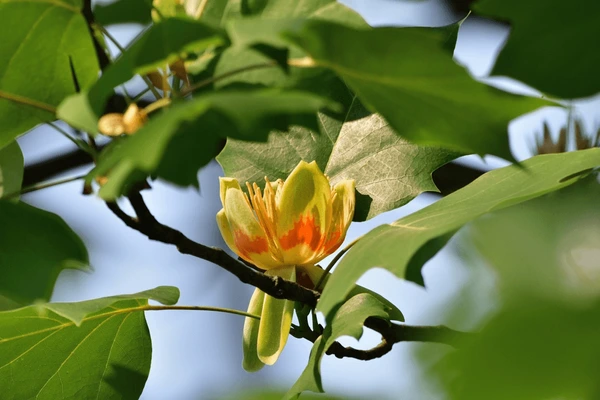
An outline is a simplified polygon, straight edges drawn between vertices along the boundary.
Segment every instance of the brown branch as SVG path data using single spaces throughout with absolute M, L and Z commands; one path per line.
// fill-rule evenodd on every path
M 114 202 L 106 202 L 108 208 L 129 227 L 136 230 L 145 235 L 150 239 L 173 245 L 183 254 L 188 254 L 212 262 L 236 276 L 242 282 L 256 287 L 273 297 L 301 302 L 314 308 L 321 294 L 295 283 L 278 277 L 268 276 L 233 258 L 221 249 L 203 245 L 188 238 L 181 232 L 159 222 L 153 215 L 147 206 L 139 190 L 134 190 L 129 194 L 128 198 L 138 218 L 131 217 L 126 213 Z M 386 321 L 375 318 L 368 318 L 365 322 L 365 326 L 378 332 L 382 335 L 382 342 L 369 350 L 361 350 L 343 346 L 338 342 L 334 342 L 326 352 L 339 358 L 353 358 L 361 360 L 369 360 L 380 357 L 391 351 L 395 343 L 404 342 L 429 342 L 446 344 L 458 347 L 461 341 L 472 334 L 456 331 L 443 326 L 415 326 L 391 324 Z M 307 339 L 313 343 L 319 336 L 318 332 L 306 331 L 302 333 L 291 331 L 295 337 Z
M 419 326 L 400 324 L 392 324 L 382 319 L 371 317 L 366 320 L 364 326 L 376 331 L 382 335 L 382 339 L 380 343 L 371 349 L 363 350 L 356 349 L 352 347 L 345 347 L 336 341 L 324 352 L 329 355 L 333 355 L 338 358 L 351 358 L 366 361 L 381 357 L 390 352 L 396 343 L 405 342 L 421 342 L 445 344 L 453 347 L 458 348 L 471 337 L 475 334 L 472 333 L 457 331 L 444 326 Z M 320 335 L 317 332 L 293 330 L 292 335 L 297 338 L 306 339 L 312 342 L 316 341 Z
M 133 191 L 128 197 L 137 216 L 135 219 L 122 211 L 116 203 L 107 202 L 108 208 L 129 227 L 142 233 L 152 240 L 174 245 L 183 254 L 188 254 L 213 263 L 233 274 L 244 283 L 254 286 L 273 297 L 281 299 L 296 301 L 315 307 L 320 294 L 293 282 L 285 280 L 279 277 L 272 277 L 251 268 L 231 257 L 222 249 L 208 246 L 192 241 L 181 232 L 165 225 L 156 220 L 147 207 L 139 191 Z

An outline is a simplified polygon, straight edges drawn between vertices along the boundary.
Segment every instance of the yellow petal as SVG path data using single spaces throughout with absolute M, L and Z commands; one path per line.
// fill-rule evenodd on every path
M 328 179 L 324 176 L 315 162 L 308 163 L 301 161 L 284 183 L 277 203 L 279 217 L 277 230 L 279 243 L 284 253 L 285 263 L 298 265 L 307 264 L 313 264 L 319 261 L 318 257 L 326 237 L 328 223 L 331 217 L 331 190 Z
M 237 248 L 235 245 L 234 237 L 225 213 L 224 209 L 221 209 L 216 216 L 217 223 L 222 236 L 225 242 L 230 249 L 237 254 L 238 252 Z
M 291 326 L 294 306 L 294 301 L 277 299 L 265 294 L 264 302 L 261 315 L 257 346 L 258 358 L 264 363 L 268 365 L 273 365 L 277 360 L 287 342 Z M 276 275 L 288 280 L 296 282 L 296 271 L 294 266 L 278 268 L 265 272 L 270 275 Z
M 236 249 L 236 253 L 245 260 L 263 269 L 268 269 L 276 267 L 280 265 L 272 256 L 269 247 L 267 238 L 265 233 L 258 221 L 245 195 L 241 190 L 238 184 L 238 188 L 232 187 L 228 188 L 224 195 L 224 212 L 229 223 L 230 229 Z
M 245 319 L 243 331 L 243 361 L 242 365 L 245 370 L 249 372 L 254 372 L 260 370 L 265 364 L 258 358 L 257 347 L 258 335 L 260 324 L 260 320 L 247 317 Z M 265 293 L 258 289 L 255 289 L 249 304 L 248 313 L 261 316 L 262 312 Z
M 227 190 L 231 188 L 238 189 L 241 191 L 241 188 L 237 179 L 225 177 L 221 177 L 219 178 L 220 186 L 220 197 L 222 205 L 225 206 L 225 197 Z
M 332 253 L 343 243 L 354 213 L 355 205 L 355 184 L 354 180 L 342 180 L 334 186 L 333 190 L 332 209 L 332 217 L 330 226 L 328 227 L 327 238 L 324 243 L 320 256 L 324 257 Z

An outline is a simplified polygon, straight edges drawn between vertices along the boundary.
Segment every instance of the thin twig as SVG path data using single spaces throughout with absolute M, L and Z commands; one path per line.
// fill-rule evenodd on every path
M 243 282 L 249 284 L 276 298 L 287 299 L 300 302 L 314 308 L 320 294 L 297 284 L 280 278 L 268 276 L 261 272 L 252 269 L 231 257 L 221 249 L 206 246 L 192 241 L 180 232 L 157 221 L 148 208 L 139 191 L 132 191 L 128 197 L 137 217 L 132 217 L 122 211 L 115 202 L 106 202 L 109 209 L 128 226 L 146 235 L 149 239 L 175 245 L 181 253 L 191 255 L 214 263 L 238 277 Z M 387 321 L 369 317 L 365 322 L 365 326 L 378 332 L 382 335 L 382 342 L 370 350 L 360 350 L 349 347 L 345 347 L 336 342 L 327 350 L 327 354 L 332 354 L 339 358 L 349 357 L 364 360 L 369 360 L 383 356 L 390 351 L 395 343 L 409 341 L 443 343 L 457 347 L 472 334 L 455 331 L 449 328 L 441 326 L 415 326 L 391 324 Z M 296 337 L 307 339 L 314 342 L 321 334 L 313 330 L 293 329 L 291 334 Z
M 125 53 L 126 49 L 120 45 L 120 44 L 108 31 L 105 27 L 101 25 L 96 23 L 96 25 L 101 32 L 116 46 L 121 53 Z M 149 89 L 153 94 L 157 100 L 161 99 L 162 97 L 158 92 L 148 77 L 144 75 L 140 75 Z
M 38 184 L 37 184 L 24 188 L 17 192 L 10 193 L 3 197 L 3 199 L 9 199 L 28 193 L 43 189 L 68 183 L 85 178 L 88 174 L 84 174 L 78 176 L 67 178 L 60 180 Z
M 83 141 L 73 137 L 69 134 L 63 129 L 54 123 L 49 121 L 45 123 L 60 133 L 66 138 L 76 145 L 76 146 L 90 155 L 95 156 L 95 150 Z
M 106 202 L 109 209 L 128 226 L 144 234 L 150 239 L 173 245 L 183 254 L 191 255 L 211 262 L 217 265 L 238 277 L 242 282 L 256 287 L 275 298 L 297 301 L 314 307 L 319 297 L 319 293 L 304 287 L 294 282 L 288 281 L 276 276 L 268 276 L 261 272 L 252 269 L 230 256 L 222 249 L 208 246 L 192 241 L 179 231 L 158 222 L 148 209 L 140 193 L 133 191 L 128 197 L 138 218 L 132 217 L 122 211 L 115 202 Z
M 149 305 L 143 310 L 146 311 L 177 310 L 198 311 L 208 311 L 225 313 L 243 316 L 255 319 L 260 319 L 260 316 L 238 310 L 218 307 L 206 306 L 193 306 L 165 305 L 155 306 Z

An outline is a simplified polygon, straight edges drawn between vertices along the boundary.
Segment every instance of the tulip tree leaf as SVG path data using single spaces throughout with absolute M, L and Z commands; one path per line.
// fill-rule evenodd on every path
M 454 62 L 448 49 L 448 41 L 454 41 L 455 33 L 454 29 L 408 28 L 379 28 L 363 30 L 323 21 L 312 20 L 301 24 L 291 25 L 285 36 L 309 54 L 317 65 L 329 68 L 339 75 L 358 96 L 368 109 L 380 113 L 399 135 L 417 144 L 443 147 L 466 153 L 492 154 L 512 160 L 507 133 L 508 123 L 513 119 L 550 103 L 541 100 L 506 93 L 474 80 L 465 69 Z
M 68 226 L 63 220 L 54 214 L 38 209 L 23 203 L 15 203 L 5 200 L 0 202 L 0 271 L 0 296 L 4 296 L 18 304 L 25 305 L 30 304 L 37 300 L 49 300 L 56 280 L 60 272 L 64 269 L 86 269 L 89 261 L 87 251 L 82 241 Z
M 24 167 L 24 159 L 20 148 L 16 141 L 15 141 L 0 150 L 0 198 L 7 195 L 11 195 L 20 191 L 23 179 Z
M 180 296 L 176 287 L 159 287 L 155 289 L 130 295 L 116 296 L 74 303 L 46 303 L 8 311 L 0 312 L 0 384 L 4 398 L 19 399 L 95 398 L 104 399 L 115 398 L 138 399 L 149 373 L 151 357 L 151 340 L 143 311 L 148 305 L 148 299 L 157 300 L 164 304 L 175 304 Z M 128 395 L 124 397 L 122 389 L 126 386 Z
M 42 122 L 55 119 L 54 113 L 50 111 L 75 90 L 71 68 L 72 64 L 80 86 L 87 87 L 96 80 L 99 69 L 92 40 L 85 20 L 81 12 L 82 0 L 44 1 L 37 2 L 16 0 L 0 1 L 0 23 L 3 33 L 0 42 L 0 124 L 0 149 L 18 136 Z M 40 104 L 49 110 L 45 111 L 30 104 Z
M 371 231 L 355 244 L 341 261 L 327 283 L 317 308 L 327 316 L 342 301 L 358 279 L 371 268 L 382 267 L 392 272 L 398 277 L 422 284 L 421 269 L 424 263 L 443 247 L 449 238 L 465 224 L 486 213 L 520 203 L 562 188 L 575 182 L 581 172 L 600 166 L 600 149 L 596 148 L 576 152 L 537 156 L 523 162 L 521 166 L 511 166 L 495 170 L 487 173 L 467 186 L 447 196 L 433 204 L 393 223 L 383 225 Z
M 61 104 L 58 110 L 58 116 L 73 126 L 91 133 L 96 133 L 98 119 L 104 113 L 105 103 L 112 93 L 114 88 L 130 79 L 136 74 L 145 74 L 158 67 L 162 67 L 177 60 L 183 53 L 200 51 L 209 47 L 224 44 L 226 40 L 220 32 L 202 23 L 185 18 L 167 18 L 155 24 L 149 29 L 110 66 L 106 69 L 101 77 L 89 90 L 69 97 Z
M 517 0 L 480 0 L 475 5 L 475 11 L 484 16 L 509 22 L 511 26 L 510 36 L 500 53 L 492 70 L 492 74 L 512 77 L 550 95 L 565 98 L 574 98 L 590 96 L 600 92 L 600 76 L 597 72 L 597 67 L 600 63 L 600 54 L 597 50 L 597 39 L 600 35 L 600 26 L 597 22 L 597 17 L 600 13 L 600 3 L 594 0 L 582 0 L 574 3 L 557 0 L 536 0 L 524 2 Z
M 325 329 L 323 333 L 315 342 L 311 351 L 308 364 L 298 380 L 283 398 L 286 399 L 297 399 L 303 391 L 323 392 L 320 370 L 320 362 L 327 349 L 341 336 L 351 336 L 358 340 L 361 338 L 363 331 L 363 325 L 366 319 L 370 317 L 377 317 L 389 320 L 388 310 L 381 302 L 374 297 L 368 294 L 358 294 L 350 299 L 342 305 L 331 322 Z
M 417 146 L 399 137 L 380 115 L 370 114 L 346 88 L 346 101 L 350 102 L 347 113 L 340 120 L 320 113 L 320 134 L 311 133 L 301 128 L 292 128 L 289 132 L 271 134 L 267 143 L 248 143 L 229 139 L 221 154 L 217 158 L 227 176 L 235 177 L 241 182 L 259 182 L 263 184 L 265 175 L 271 180 L 286 179 L 300 160 L 310 161 L 315 160 L 333 184 L 345 179 L 354 179 L 360 196 L 355 213 L 355 220 L 363 220 L 371 218 L 382 212 L 402 206 L 424 191 L 437 191 L 431 177 L 432 172 L 442 165 L 457 157 L 458 153 L 439 148 Z
M 124 192 L 128 184 L 140 172 L 144 175 L 155 175 L 179 185 L 198 185 L 197 170 L 208 163 L 220 150 L 220 142 L 229 137 L 246 140 L 264 141 L 271 130 L 286 129 L 293 124 L 316 129 L 317 123 L 315 115 L 319 109 L 331 105 L 329 101 L 311 94 L 297 91 L 282 92 L 269 90 L 242 92 L 229 91 L 197 97 L 193 100 L 175 104 L 169 110 L 154 118 L 133 136 L 120 139 L 113 147 L 106 150 L 101 157 L 96 168 L 90 172 L 89 177 L 108 175 L 108 182 L 101 188 L 99 195 L 105 199 L 114 199 Z

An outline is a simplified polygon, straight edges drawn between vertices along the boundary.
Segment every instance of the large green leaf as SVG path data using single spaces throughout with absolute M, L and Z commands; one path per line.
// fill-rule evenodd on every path
M 393 272 L 396 276 L 422 284 L 421 269 L 424 263 L 436 253 L 458 229 L 468 222 L 488 212 L 514 205 L 559 189 L 575 182 L 579 172 L 600 166 L 600 148 L 569 153 L 537 156 L 524 162 L 522 166 L 511 166 L 489 172 L 464 188 L 419 211 L 390 224 L 383 225 L 366 234 L 344 257 L 326 286 L 317 308 L 327 316 L 343 300 L 354 284 L 365 272 L 374 267 L 381 267 Z
M 492 154 L 511 159 L 507 133 L 508 124 L 512 119 L 550 103 L 541 100 L 509 94 L 475 81 L 464 68 L 456 64 L 452 59 L 448 44 L 453 42 L 456 36 L 453 27 L 443 29 L 421 28 L 379 28 L 363 30 L 323 21 L 309 21 L 303 24 L 290 25 L 286 37 L 311 55 L 317 65 L 329 68 L 342 77 L 363 103 L 371 110 L 380 113 L 398 134 L 417 144 L 439 146 L 467 153 Z
M 88 255 L 85 247 L 81 240 L 68 226 L 64 221 L 54 214 L 33 207 L 23 203 L 15 203 L 5 200 L 0 202 L 0 295 L 12 300 L 15 304 L 25 305 L 30 304 L 37 300 L 49 300 L 56 280 L 60 272 L 65 268 L 85 269 L 88 263 Z
M 440 362 L 439 351 L 432 355 L 423 347 L 422 358 L 429 367 L 435 359 L 435 368 L 425 375 L 435 380 L 441 379 L 448 399 L 524 400 L 541 399 L 596 399 L 600 393 L 597 376 L 600 348 L 597 343 L 600 326 L 600 257 L 600 206 L 597 200 L 600 195 L 600 185 L 593 174 L 571 186 L 521 204 L 491 213 L 476 220 L 458 234 L 461 246 L 469 256 L 470 269 L 478 271 L 492 269 L 494 278 L 494 292 L 499 299 L 474 338 L 457 352 L 448 354 Z M 465 320 L 465 298 L 460 296 L 452 303 L 454 318 Z M 443 314 L 449 315 L 447 306 Z
M 199 97 L 173 105 L 170 109 L 153 119 L 133 136 L 121 139 L 101 157 L 96 168 L 90 172 L 89 178 L 107 174 L 108 182 L 101 188 L 99 195 L 106 199 L 114 199 L 124 192 L 129 182 L 139 173 L 155 175 L 180 185 L 197 185 L 197 170 L 207 164 L 219 151 L 219 143 L 227 137 L 248 140 L 264 141 L 271 130 L 279 129 L 284 130 L 294 123 L 316 130 L 316 112 L 331 103 L 321 98 L 308 93 L 290 91 L 286 92 L 265 90 L 249 92 L 222 92 Z
M 24 159 L 20 148 L 16 141 L 15 141 L 0 150 L 0 198 L 7 195 L 13 195 L 19 192 L 22 184 L 24 169 Z
M 320 113 L 320 135 L 312 134 L 301 128 L 293 128 L 288 132 L 271 134 L 267 143 L 251 143 L 229 140 L 217 159 L 224 169 L 226 175 L 237 178 L 241 182 L 258 182 L 263 185 L 265 176 L 271 180 L 286 179 L 300 160 L 311 161 L 315 160 L 333 184 L 345 179 L 355 179 L 357 191 L 366 197 L 359 197 L 354 220 L 364 220 L 386 211 L 402 206 L 424 191 L 437 191 L 430 174 L 440 166 L 459 155 L 443 149 L 423 147 L 412 144 L 399 137 L 380 115 L 370 114 L 349 91 L 345 90 L 345 100 L 350 102 L 347 113 L 339 119 Z
M 600 63 L 600 54 L 597 50 L 597 40 L 600 35 L 600 25 L 597 20 L 600 13 L 600 2 L 593 0 L 581 0 L 574 2 L 555 0 L 480 0 L 474 6 L 477 13 L 489 17 L 510 22 L 511 26 L 510 35 L 495 63 L 492 74 L 512 77 L 553 96 L 564 98 L 574 98 L 590 96 L 600 92 L 600 75 L 597 67 Z
M 303 391 L 323 392 L 320 370 L 320 362 L 327 349 L 341 336 L 351 336 L 358 340 L 362 337 L 364 321 L 370 317 L 377 317 L 389 320 L 388 309 L 378 300 L 374 297 L 368 294 L 358 294 L 350 299 L 342 305 L 331 322 L 325 329 L 323 333 L 315 342 L 311 351 L 308 364 L 298 380 L 286 394 L 284 399 L 297 399 Z
M 73 126 L 81 129 L 90 133 L 96 133 L 98 119 L 103 114 L 106 102 L 114 88 L 130 79 L 136 74 L 144 74 L 158 67 L 162 67 L 177 60 L 186 52 L 197 52 L 212 46 L 222 45 L 226 40 L 220 32 L 202 23 L 185 18 L 167 18 L 148 29 L 131 47 L 126 50 L 116 62 L 106 69 L 101 77 L 89 90 L 67 98 L 58 109 L 58 116 Z
M 86 88 L 96 80 L 99 68 L 91 38 L 84 18 L 81 13 L 82 0 L 39 1 L 5 0 L 0 3 L 0 24 L 2 31 L 0 38 L 0 124 L 0 149 L 6 145 L 16 137 L 42 122 L 55 119 L 52 109 L 58 105 L 65 97 L 76 92 L 71 69 L 71 63 L 80 86 Z M 41 105 L 46 111 L 32 105 Z
M 10 311 L 0 312 L 0 384 L 3 398 L 14 399 L 116 399 L 137 399 L 141 393 L 149 372 L 152 351 L 150 338 L 143 310 L 147 308 L 149 299 L 156 300 L 164 304 L 175 304 L 179 297 L 179 290 L 174 287 L 160 287 L 132 295 L 116 296 L 74 303 L 53 303 L 41 304 Z

